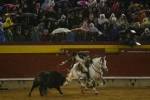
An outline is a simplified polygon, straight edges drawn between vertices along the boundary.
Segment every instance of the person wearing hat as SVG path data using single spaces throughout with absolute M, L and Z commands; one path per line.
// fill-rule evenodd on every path
M 72 61 L 72 63 L 71 68 L 75 66 L 80 66 L 81 64 L 81 69 L 79 69 L 83 72 L 85 72 L 89 80 L 89 78 L 90 78 L 88 70 L 90 58 L 88 54 L 84 52 L 80 51 L 80 52 L 73 51 L 70 58 L 67 60 L 62 62 L 60 65 L 63 65 L 71 61 Z
M 61 28 L 68 28 L 68 21 L 65 15 L 62 15 L 60 20 L 58 22 L 58 26 Z
M 5 32 L 1 27 L 0 30 L 0 42 L 5 42 L 5 36 L 4 32 Z

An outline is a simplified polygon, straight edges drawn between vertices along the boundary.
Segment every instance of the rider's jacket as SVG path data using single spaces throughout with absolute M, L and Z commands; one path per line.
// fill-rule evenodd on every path
M 86 61 L 90 59 L 89 55 L 83 52 L 79 52 L 78 51 L 77 56 L 73 57 L 75 56 L 73 56 L 64 62 L 67 63 L 71 61 L 72 61 L 72 62 L 71 69 L 75 63 L 78 62 L 77 57 L 78 55 L 79 59 Z

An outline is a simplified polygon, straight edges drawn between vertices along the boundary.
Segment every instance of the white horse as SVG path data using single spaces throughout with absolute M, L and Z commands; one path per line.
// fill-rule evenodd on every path
M 103 70 L 106 71 L 108 71 L 106 63 L 107 61 L 104 59 L 107 57 L 97 57 L 95 58 L 94 59 L 93 57 L 92 62 L 89 66 L 89 70 L 90 80 L 89 84 L 92 84 L 93 90 L 96 96 L 98 93 L 96 89 L 96 80 L 101 79 L 103 80 Z M 68 73 L 67 79 L 70 83 L 74 77 L 79 83 L 80 83 L 83 88 L 84 86 L 87 91 L 87 88 L 85 84 L 80 80 L 81 78 L 86 79 L 87 79 L 87 77 L 85 73 L 83 73 L 79 70 L 78 69 L 78 65 L 81 63 L 77 62 L 79 63 L 74 64 L 73 68 L 71 69 L 69 75 Z

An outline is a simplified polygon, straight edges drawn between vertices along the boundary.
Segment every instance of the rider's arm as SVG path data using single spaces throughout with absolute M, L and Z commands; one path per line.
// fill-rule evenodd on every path
M 61 65 L 63 65 L 71 61 L 72 61 L 72 56 L 71 58 L 67 59 L 69 60 L 63 61 Z

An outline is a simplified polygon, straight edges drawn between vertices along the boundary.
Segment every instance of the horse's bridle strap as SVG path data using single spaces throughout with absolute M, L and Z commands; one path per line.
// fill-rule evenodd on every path
M 100 74 L 101 76 L 101 72 L 97 71 L 93 66 L 93 65 L 96 66 L 93 64 L 92 63 L 92 67 L 95 71 L 96 72 Z

